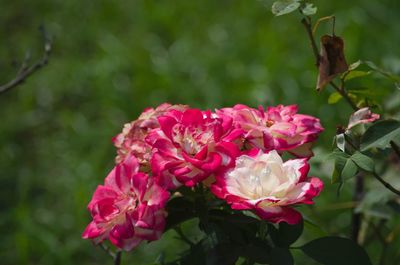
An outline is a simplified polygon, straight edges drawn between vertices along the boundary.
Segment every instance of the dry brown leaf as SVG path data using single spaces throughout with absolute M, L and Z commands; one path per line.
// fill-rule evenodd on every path
M 325 87 L 330 81 L 339 74 L 344 72 L 348 70 L 348 65 L 345 58 L 344 53 L 344 42 L 342 38 L 335 36 L 325 35 L 321 37 L 321 44 L 319 66 L 319 72 L 317 84 L 317 90 L 319 91 Z

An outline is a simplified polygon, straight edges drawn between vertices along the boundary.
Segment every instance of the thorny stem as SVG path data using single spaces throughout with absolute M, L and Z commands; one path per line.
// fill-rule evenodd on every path
M 0 94 L 2 94 L 21 84 L 30 76 L 34 73 L 48 64 L 48 62 L 52 48 L 52 42 L 42 25 L 39 29 L 43 35 L 45 43 L 44 44 L 44 52 L 42 58 L 38 61 L 29 67 L 28 64 L 30 57 L 29 53 L 27 53 L 24 60 L 21 65 L 16 77 L 7 83 L 0 86 Z
M 305 28 L 312 47 L 313 53 L 315 57 L 316 61 L 316 66 L 319 67 L 320 61 L 320 56 L 313 32 L 312 29 L 311 19 L 308 17 L 304 17 L 301 21 Z M 352 101 L 348 95 L 345 90 L 344 85 L 341 85 L 341 87 L 338 86 L 332 81 L 328 83 L 349 103 L 349 104 L 354 110 L 358 110 L 358 108 Z

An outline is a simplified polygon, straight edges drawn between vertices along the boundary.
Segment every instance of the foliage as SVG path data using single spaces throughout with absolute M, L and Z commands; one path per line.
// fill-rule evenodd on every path
M 330 185 L 329 177 L 334 165 L 326 160 L 337 125 L 346 125 L 352 110 L 342 97 L 331 105 L 326 104 L 331 93 L 337 92 L 330 88 L 320 93 L 314 92 L 316 78 L 314 62 L 299 21 L 302 15 L 298 11 L 281 18 L 271 17 L 259 1 L 228 2 L 207 0 L 199 2 L 177 1 L 173 3 L 160 1 L 96 2 L 39 0 L 35 1 L 4 1 L 0 21 L 4 26 L 0 31 L 2 42 L 0 50 L 1 84 L 13 78 L 17 70 L 11 62 L 23 60 L 25 51 L 31 50 L 33 58 L 40 58 L 43 43 L 36 29 L 42 22 L 53 37 L 54 45 L 49 65 L 20 86 L 0 97 L 2 122 L 0 128 L 1 231 L 0 258 L 4 264 L 111 264 L 105 252 L 80 238 L 89 216 L 82 216 L 92 192 L 111 166 L 114 152 L 108 140 L 120 131 L 120 126 L 147 106 L 163 102 L 186 103 L 201 108 L 214 108 L 239 102 L 253 106 L 298 103 L 302 112 L 320 117 L 326 130 L 316 147 L 312 164 L 313 175 L 324 178 L 326 186 L 315 207 L 302 209 L 306 217 L 303 233 L 290 251 L 297 264 L 315 264 L 297 248 L 317 238 L 329 235 L 349 236 L 351 228 L 350 218 L 355 207 L 352 197 L 356 177 L 343 178 L 340 196 L 336 196 L 336 185 Z M 369 105 L 386 120 L 399 120 L 399 92 L 396 86 L 400 63 L 396 45 L 400 40 L 398 32 L 400 6 L 398 1 L 357 1 L 312 1 L 318 8 L 317 16 L 336 14 L 336 31 L 346 42 L 345 53 L 350 62 L 371 60 L 376 64 L 362 64 L 344 79 L 350 98 L 360 106 Z M 357 167 L 357 172 L 363 172 L 367 194 L 354 211 L 364 215 L 359 241 L 370 257 L 373 264 L 396 264 L 400 262 L 398 227 L 400 205 L 397 197 L 374 178 L 371 173 Z M 160 253 L 157 264 L 171 260 L 184 250 L 191 248 L 176 238 L 175 230 L 169 229 L 163 240 L 143 246 L 122 258 L 123 264 L 152 264 Z M 374 160 L 375 170 L 389 183 L 398 188 L 398 169 L 392 165 L 398 161 L 391 146 L 358 151 Z M 182 231 L 190 238 L 199 238 L 201 232 L 196 221 L 188 218 L 182 225 Z M 349 135 L 358 147 L 366 128 L 354 128 Z M 274 248 L 277 257 L 289 257 L 286 250 Z M 348 153 L 345 157 L 354 155 L 352 147 L 344 141 L 344 146 Z M 330 32 L 331 28 L 322 23 L 317 32 Z M 382 235 L 377 234 L 375 228 L 381 229 Z M 383 248 L 386 258 L 380 258 Z

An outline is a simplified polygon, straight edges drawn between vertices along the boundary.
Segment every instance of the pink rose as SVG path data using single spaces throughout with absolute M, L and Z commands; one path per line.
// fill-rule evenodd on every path
M 108 238 L 117 247 L 128 251 L 135 247 L 143 240 L 155 240 L 159 239 L 164 229 L 166 213 L 164 207 L 169 197 L 169 193 L 156 184 L 146 174 L 139 172 L 139 165 L 137 161 L 133 156 L 129 156 L 125 161 L 117 165 L 110 173 L 105 180 L 104 186 L 100 185 L 97 188 L 88 206 L 88 208 L 94 220 L 88 225 L 83 233 L 82 237 L 86 239 L 92 239 L 95 243 L 99 243 Z
M 347 129 L 350 129 L 355 126 L 362 123 L 367 124 L 365 123 L 370 123 L 380 118 L 380 115 L 378 114 L 372 113 L 368 107 L 367 107 L 360 109 L 355 112 L 351 115 L 349 119 L 349 123 Z
M 267 151 L 272 150 L 287 151 L 299 157 L 309 157 L 313 155 L 311 148 L 312 143 L 317 139 L 318 135 L 323 129 L 318 119 L 314 117 L 297 113 L 297 106 L 293 105 L 287 106 L 279 105 L 275 107 L 269 107 L 265 112 L 261 106 L 257 110 L 244 105 L 237 105 L 232 108 L 228 108 L 217 110 L 217 115 L 231 116 L 234 121 L 234 125 L 245 130 L 246 149 L 257 148 Z
M 150 130 L 160 127 L 157 118 L 172 109 L 183 110 L 188 107 L 184 105 L 172 105 L 165 103 L 157 107 L 156 109 L 148 108 L 140 115 L 138 119 L 130 123 L 125 124 L 122 132 L 113 138 L 114 145 L 117 149 L 116 163 L 120 163 L 130 154 L 134 155 L 138 160 L 143 170 L 148 171 L 149 169 L 149 163 L 151 156 L 151 147 L 144 140 Z
M 309 166 L 306 159 L 294 159 L 283 162 L 281 156 L 275 151 L 264 153 L 256 148 L 246 154 L 237 158 L 235 167 L 227 170 L 217 176 L 217 181 L 211 187 L 211 191 L 218 197 L 227 201 L 233 209 L 240 210 L 252 210 L 261 218 L 275 223 L 284 222 L 291 224 L 298 223 L 301 219 L 301 214 L 292 208 L 291 206 L 299 204 L 313 204 L 312 199 L 319 194 L 323 187 L 323 183 L 320 179 L 312 177 L 307 177 Z
M 232 128 L 232 119 L 229 117 L 215 117 L 209 112 L 203 112 L 197 109 L 189 109 L 184 111 L 172 110 L 158 118 L 160 128 L 150 132 L 146 140 L 153 148 L 153 155 L 151 161 L 152 171 L 154 175 L 158 177 L 160 184 L 170 189 L 176 188 L 183 184 L 187 186 L 194 186 L 195 184 L 204 180 L 217 169 L 233 164 L 235 158 L 239 153 L 239 149 L 233 142 L 242 135 L 242 130 Z

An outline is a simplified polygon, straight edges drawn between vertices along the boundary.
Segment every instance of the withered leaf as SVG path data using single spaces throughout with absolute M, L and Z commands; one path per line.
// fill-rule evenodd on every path
M 317 90 L 319 91 L 325 87 L 329 82 L 339 74 L 344 72 L 348 70 L 348 65 L 345 58 L 344 51 L 344 42 L 342 38 L 335 36 L 325 35 L 321 37 L 320 55 L 319 66 L 319 72 L 317 84 Z

